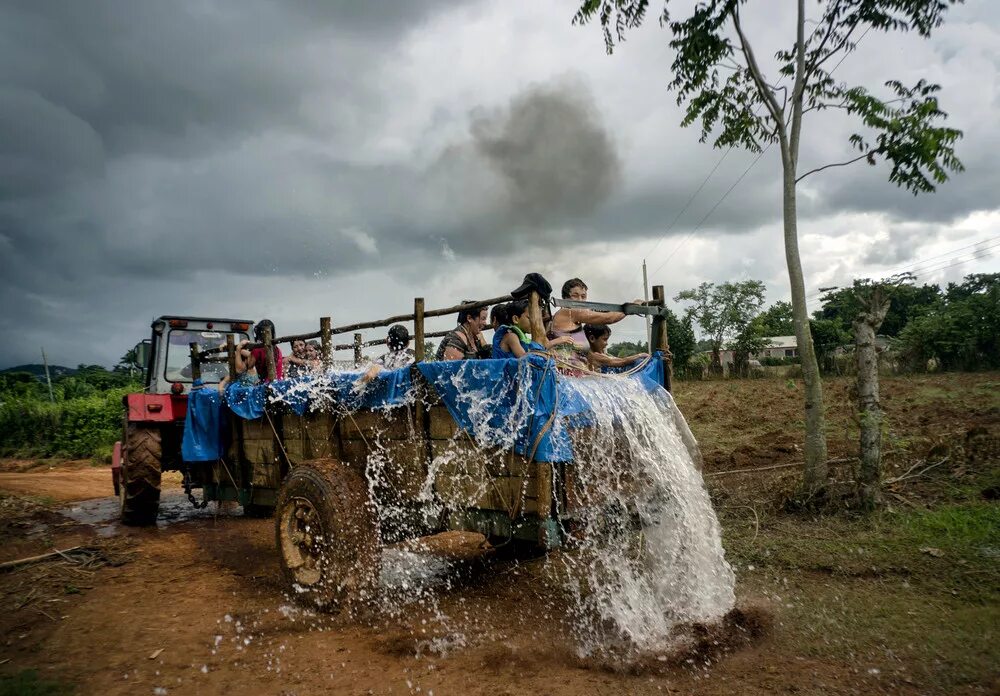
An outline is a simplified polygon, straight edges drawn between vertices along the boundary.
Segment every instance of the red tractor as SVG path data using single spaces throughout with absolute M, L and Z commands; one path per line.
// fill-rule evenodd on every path
M 159 506 L 161 474 L 165 471 L 175 470 L 183 472 L 185 491 L 200 487 L 207 479 L 202 466 L 183 462 L 181 448 L 187 405 L 187 395 L 192 385 L 191 344 L 196 344 L 199 351 L 225 346 L 228 334 L 232 334 L 237 345 L 251 335 L 252 322 L 248 320 L 218 319 L 177 316 L 161 316 L 153 322 L 151 338 L 136 347 L 140 364 L 145 365 L 144 392 L 127 395 L 124 400 L 125 410 L 123 439 L 115 445 L 112 463 L 112 473 L 115 493 L 121 499 L 121 519 L 127 525 L 155 524 Z M 204 383 L 219 383 L 229 370 L 224 362 L 211 362 L 201 366 L 201 378 Z

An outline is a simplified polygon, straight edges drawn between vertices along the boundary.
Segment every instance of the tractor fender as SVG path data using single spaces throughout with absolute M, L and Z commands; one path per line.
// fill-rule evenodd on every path
M 133 393 L 124 397 L 127 413 L 127 421 L 131 423 L 154 422 L 169 422 L 185 419 L 187 407 L 187 397 L 183 395 L 161 394 Z

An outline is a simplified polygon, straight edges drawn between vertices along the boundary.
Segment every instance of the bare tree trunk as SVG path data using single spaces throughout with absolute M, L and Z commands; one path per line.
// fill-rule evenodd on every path
M 712 349 L 711 364 L 709 370 L 710 374 L 723 375 L 724 371 L 721 361 L 721 351 L 719 343 L 714 343 Z
M 862 297 L 867 307 L 853 320 L 857 366 L 857 388 L 860 423 L 859 447 L 860 451 L 860 467 L 858 497 L 861 507 L 868 510 L 874 509 L 879 503 L 881 498 L 881 437 L 882 413 L 880 408 L 877 346 L 875 336 L 889 308 L 890 300 L 880 287 L 875 287 L 868 297 Z
M 804 452 L 804 487 L 807 494 L 816 493 L 825 486 L 828 473 L 822 383 L 811 334 L 806 304 L 805 290 L 797 236 L 797 221 L 795 167 L 793 163 L 785 162 L 783 206 L 785 255 L 789 275 L 795 331 L 805 390 L 805 416 L 806 432 Z

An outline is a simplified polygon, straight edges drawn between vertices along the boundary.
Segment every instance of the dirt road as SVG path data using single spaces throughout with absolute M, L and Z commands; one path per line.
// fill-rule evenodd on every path
M 0 626 L 5 639 L 0 651 L 5 674 L 36 667 L 41 678 L 56 678 L 85 694 L 183 693 L 188 694 L 432 694 L 560 694 L 683 693 L 720 694 L 919 692 L 858 670 L 852 659 L 831 663 L 784 652 L 786 643 L 769 637 L 708 664 L 701 662 L 670 668 L 636 668 L 633 673 L 616 673 L 581 659 L 539 594 L 540 562 L 500 562 L 488 571 L 456 582 L 437 602 L 417 602 L 396 617 L 363 624 L 305 611 L 283 592 L 274 551 L 272 521 L 202 511 L 155 529 L 130 530 L 98 525 L 128 540 L 135 557 L 123 565 L 82 573 L 71 589 L 46 587 L 34 600 L 16 572 L 2 575 L 5 610 Z M 95 485 L 93 470 L 80 469 L 19 479 L 19 491 L 37 481 L 37 492 L 54 490 L 58 480 L 66 498 L 78 497 Z M 80 544 L 89 524 L 58 528 L 52 518 L 43 519 L 48 531 L 38 541 L 37 548 Z M 63 489 L 78 480 L 76 492 Z
M 41 471 L 19 472 L 0 472 L 0 491 L 26 495 L 32 495 L 59 501 L 75 501 L 106 497 L 112 493 L 111 474 L 106 467 L 81 469 L 48 469 Z

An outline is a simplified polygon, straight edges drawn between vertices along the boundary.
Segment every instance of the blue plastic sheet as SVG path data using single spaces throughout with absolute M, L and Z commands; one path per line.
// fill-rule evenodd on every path
M 258 419 L 264 416 L 267 388 L 266 384 L 251 385 L 240 382 L 232 382 L 226 388 L 225 401 L 231 411 L 241 418 L 248 420 Z
M 358 380 L 362 373 L 331 373 L 323 378 L 322 399 L 335 403 L 338 408 L 350 411 L 383 409 L 403 405 L 410 402 L 412 398 L 412 383 L 411 370 L 409 366 L 393 370 L 382 370 L 367 385 L 359 385 Z
M 319 378 L 308 376 L 250 385 L 237 382 L 229 385 L 226 390 L 226 403 L 237 416 L 249 420 L 263 417 L 266 403 L 280 402 L 299 415 L 306 413 L 316 400 L 319 408 L 328 408 L 331 404 L 336 408 L 350 411 L 383 409 L 408 403 L 411 398 L 412 380 L 409 366 L 394 370 L 383 370 L 367 384 L 357 383 L 362 373 L 330 373 Z
M 480 445 L 491 447 L 512 447 L 517 453 L 543 461 L 569 461 L 573 455 L 567 435 L 555 427 L 557 373 L 553 362 L 537 355 L 530 355 L 520 360 L 506 359 L 421 363 L 417 365 L 426 380 L 432 384 L 457 424 L 475 438 Z
M 422 374 L 435 388 L 454 420 L 483 447 L 512 447 L 519 455 L 533 456 L 536 461 L 567 462 L 573 459 L 571 444 L 566 426 L 585 427 L 592 421 L 592 410 L 586 396 L 574 388 L 574 378 L 561 375 L 556 371 L 553 362 L 535 354 L 522 359 L 432 362 L 417 365 Z M 632 375 L 649 391 L 662 390 L 663 363 L 658 352 L 640 371 Z M 532 414 L 516 414 L 517 408 L 532 408 Z M 516 426 L 517 432 L 505 432 L 504 427 L 512 429 Z M 527 395 L 527 399 L 518 399 L 519 393 Z
M 214 461 L 220 458 L 224 451 L 223 434 L 224 430 L 223 425 L 222 396 L 216 388 L 193 389 L 188 397 L 187 410 L 181 450 L 183 460 L 192 462 L 207 461 Z
M 474 437 L 481 446 L 511 448 L 521 455 L 534 457 L 537 461 L 572 462 L 572 448 L 565 425 L 585 427 L 592 418 L 590 405 L 584 395 L 574 388 L 574 378 L 560 375 L 553 362 L 540 355 L 530 355 L 519 360 L 511 359 L 430 362 L 417 364 L 422 375 L 437 391 L 456 423 Z M 375 410 L 411 403 L 413 386 L 410 367 L 395 370 L 383 370 L 368 385 L 358 386 L 359 373 L 332 373 L 319 378 L 309 376 L 254 385 L 232 383 L 226 390 L 225 401 L 233 413 L 244 419 L 263 418 L 266 401 L 283 403 L 300 416 L 311 409 Z M 643 369 L 631 376 L 651 391 L 662 389 L 663 363 L 658 352 Z

